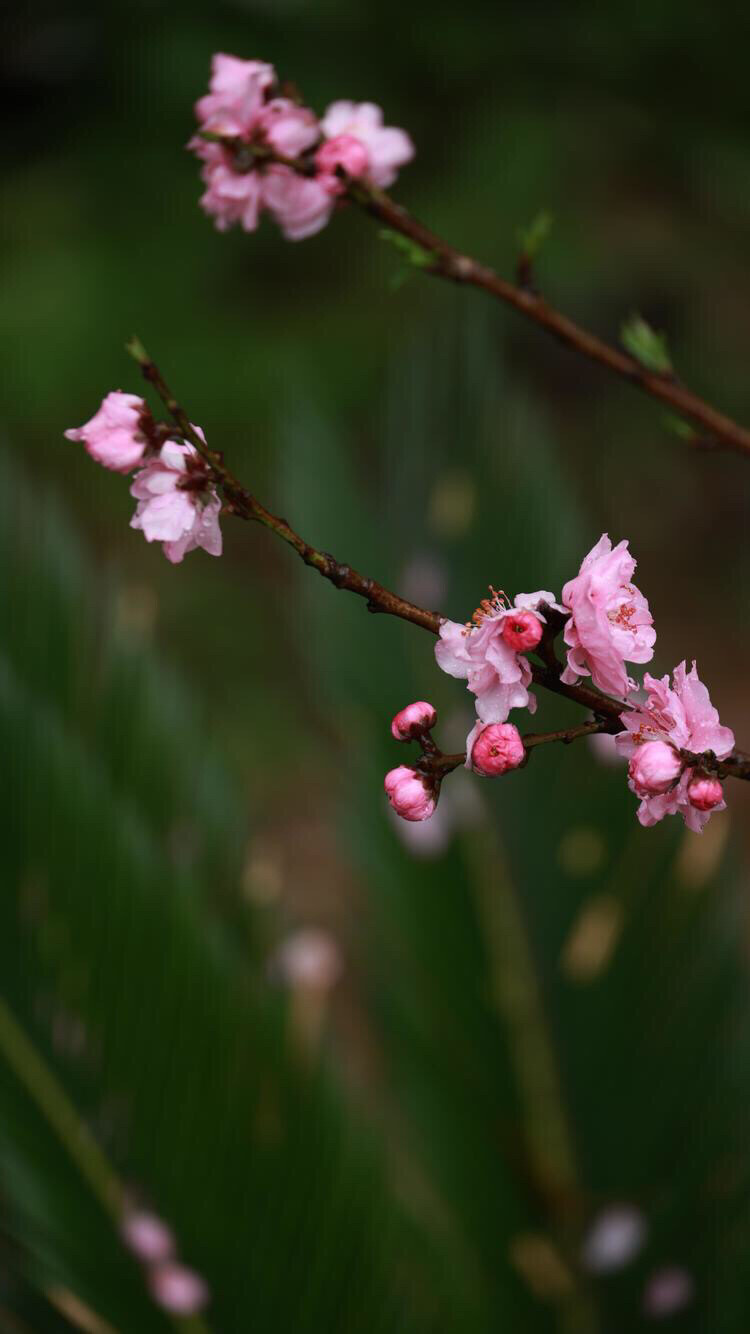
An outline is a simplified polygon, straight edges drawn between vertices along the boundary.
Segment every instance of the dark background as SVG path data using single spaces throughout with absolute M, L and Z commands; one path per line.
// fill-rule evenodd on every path
M 31 5 L 2 19 L 6 159 L 0 293 L 4 337 L 0 538 L 5 630 L 0 638 L 3 799 L 0 1049 L 0 1324 L 10 1331 L 88 1328 L 69 1294 L 121 1332 L 167 1328 L 116 1236 L 124 1192 L 166 1217 L 214 1295 L 204 1319 L 212 1330 L 624 1330 L 649 1327 L 643 1284 L 667 1264 L 690 1273 L 694 1298 L 664 1325 L 685 1330 L 745 1331 L 750 1313 L 745 794 L 738 783 L 700 840 L 674 822 L 641 831 L 622 775 L 587 746 L 541 750 L 507 785 L 454 776 L 429 827 L 395 827 L 382 798 L 382 773 L 405 758 L 388 736 L 391 713 L 415 697 L 437 703 L 445 749 L 461 744 L 472 718 L 468 695 L 437 671 L 427 635 L 374 617 L 302 568 L 266 533 L 226 521 L 224 559 L 195 554 L 174 568 L 127 526 L 133 506 L 124 480 L 98 469 L 61 432 L 88 419 L 109 388 L 141 392 L 123 342 L 136 331 L 190 411 L 244 482 L 313 542 L 418 601 L 463 621 L 491 582 L 511 591 L 561 587 L 602 532 L 629 539 L 657 625 L 656 674 L 694 656 L 725 721 L 747 742 L 747 461 L 678 439 L 657 407 L 482 297 L 416 276 L 394 291 L 398 256 L 363 214 L 342 212 L 318 238 L 290 245 L 268 223 L 255 235 L 216 233 L 198 208 L 198 166 L 184 148 L 215 49 L 270 60 L 319 112 L 334 98 L 373 99 L 416 140 L 417 156 L 393 190 L 400 201 L 465 250 L 512 274 L 519 230 L 544 208 L 555 217 L 535 275 L 547 297 L 611 342 L 634 310 L 666 333 L 678 375 L 709 400 L 747 422 L 750 189 L 746 64 L 750 23 L 740 5 L 403 5 L 268 3 Z M 633 1204 L 648 1223 L 647 1243 L 618 1274 L 592 1279 L 580 1257 L 591 1221 L 618 1202 Z M 341 979 L 323 994 L 283 980 L 278 944 L 307 925 L 324 928 L 342 951 Z M 541 726 L 576 720 L 568 705 L 542 700 Z M 112 1179 L 90 1167 L 102 1150 Z

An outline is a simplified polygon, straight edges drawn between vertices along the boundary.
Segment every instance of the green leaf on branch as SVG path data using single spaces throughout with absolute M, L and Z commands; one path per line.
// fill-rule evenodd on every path
M 546 210 L 541 210 L 526 227 L 519 227 L 516 232 L 517 241 L 523 256 L 530 260 L 534 259 L 549 235 L 554 220 L 552 214 Z
M 621 326 L 620 335 L 621 343 L 631 356 L 649 371 L 659 374 L 671 374 L 673 369 L 665 334 L 656 332 L 641 315 L 634 313 Z
M 399 251 L 402 262 L 398 269 L 392 276 L 390 280 L 390 285 L 393 291 L 399 288 L 412 276 L 414 270 L 429 268 L 434 265 L 438 258 L 436 254 L 425 249 L 412 240 L 389 228 L 384 228 L 379 231 L 379 237 L 392 245 Z

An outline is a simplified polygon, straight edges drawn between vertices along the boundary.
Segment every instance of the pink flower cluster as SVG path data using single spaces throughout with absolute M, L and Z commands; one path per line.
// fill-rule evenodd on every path
M 83 443 L 90 456 L 105 467 L 127 474 L 140 465 L 131 487 L 131 493 L 138 502 L 130 527 L 142 530 L 147 542 L 160 541 L 167 559 L 174 563 L 180 563 L 186 553 L 200 547 L 215 557 L 222 553 L 222 538 L 219 522 L 221 503 L 206 463 L 193 445 L 169 438 L 169 429 L 155 423 L 144 399 L 115 390 L 106 396 L 96 414 L 81 427 L 65 431 L 66 438 Z M 193 427 L 200 439 L 206 443 L 201 428 Z
M 337 202 L 345 191 L 347 178 L 382 188 L 394 182 L 399 168 L 411 160 L 415 148 L 404 130 L 385 126 L 381 109 L 372 103 L 333 102 L 319 121 L 313 112 L 278 91 L 275 70 L 266 63 L 217 53 L 213 58 L 209 91 L 194 106 L 200 129 L 187 145 L 203 163 L 201 175 L 206 189 L 199 203 L 221 231 L 238 224 L 246 231 L 255 231 L 262 213 L 267 210 L 288 240 L 301 240 L 321 230 L 329 220 Z M 292 159 L 296 165 L 289 165 L 278 158 Z
M 171 1229 L 155 1214 L 139 1209 L 126 1213 L 121 1226 L 121 1236 L 126 1245 L 144 1267 L 148 1286 L 154 1301 L 172 1315 L 186 1317 L 198 1314 L 209 1302 L 209 1289 L 201 1276 L 178 1261 L 176 1241 Z
M 618 751 L 628 759 L 629 787 L 641 800 L 637 815 L 641 824 L 649 828 L 668 814 L 681 814 L 687 827 L 700 833 L 712 812 L 725 809 L 722 785 L 711 769 L 715 762 L 727 758 L 734 748 L 735 738 L 731 729 L 721 724 L 706 687 L 699 679 L 695 662 L 688 673 L 684 662 L 674 669 L 672 685 L 667 675 L 658 680 L 647 673 L 644 678 L 645 700 L 636 695 L 631 696 L 631 708 L 621 715 L 625 730 L 615 738 Z M 706 757 L 703 763 L 688 763 L 684 753 Z
M 435 651 L 438 664 L 449 675 L 466 680 L 468 690 L 474 695 L 477 720 L 467 739 L 465 766 L 484 776 L 494 776 L 518 767 L 525 759 L 523 742 L 516 728 L 505 721 L 513 708 L 527 708 L 533 713 L 537 703 L 528 689 L 534 674 L 525 654 L 539 647 L 546 620 L 552 615 L 562 627 L 567 659 L 559 678 L 571 686 L 587 675 L 600 690 L 622 702 L 623 731 L 614 739 L 618 752 L 629 759 L 629 787 L 641 800 L 637 818 L 648 827 L 669 814 L 681 813 L 689 829 L 700 832 L 713 811 L 724 809 L 723 792 L 715 767 L 735 748 L 732 730 L 723 727 L 694 666 L 688 674 L 683 663 L 675 669 L 672 687 L 667 678 L 644 677 L 646 697 L 643 701 L 625 664 L 651 660 L 656 636 L 647 600 L 632 581 L 636 565 L 625 540 L 614 547 L 605 533 L 582 561 L 578 574 L 565 584 L 559 604 L 550 591 L 518 595 L 511 606 L 506 596 L 493 589 L 466 624 L 443 621 Z M 540 664 L 542 671 L 551 669 L 548 655 Z

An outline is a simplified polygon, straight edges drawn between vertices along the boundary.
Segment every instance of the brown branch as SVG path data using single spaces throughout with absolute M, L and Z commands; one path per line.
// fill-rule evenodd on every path
M 412 242 L 424 253 L 425 262 L 418 265 L 426 273 L 464 285 L 473 286 L 511 307 L 561 342 L 671 408 L 674 412 L 698 425 L 703 433 L 700 443 L 719 444 L 750 457 L 750 431 L 708 403 L 679 382 L 671 373 L 654 372 L 616 346 L 608 344 L 564 315 L 527 284 L 516 285 L 497 274 L 494 270 L 460 251 L 430 230 L 382 190 L 348 178 L 340 172 L 345 189 L 345 196 L 392 231 Z M 311 175 L 311 161 L 286 157 L 261 144 L 253 145 L 253 160 L 280 163 L 304 175 Z M 220 141 L 231 151 L 247 151 L 247 146 L 233 139 L 207 134 L 203 137 Z
M 222 454 L 206 445 L 140 341 L 134 337 L 126 345 L 129 353 L 139 365 L 144 378 L 152 385 L 182 437 L 191 443 L 208 465 L 227 502 L 228 510 L 243 519 L 261 523 L 293 548 L 303 561 L 338 588 L 350 591 L 365 599 L 368 611 L 396 616 L 436 635 L 447 618 L 411 603 L 327 553 L 312 546 L 299 536 L 286 520 L 266 509 L 237 479 L 225 464 Z M 543 734 L 529 734 L 522 739 L 527 750 L 554 739 L 566 743 L 580 736 L 622 731 L 621 716 L 628 706 L 584 684 L 567 685 L 560 680 L 558 664 L 547 654 L 547 664 L 530 662 L 533 680 L 537 685 L 584 707 L 594 714 L 594 719 L 575 728 Z M 711 757 L 694 757 L 694 761 L 715 769 L 721 777 L 730 776 L 750 780 L 750 756 L 738 751 L 721 763 L 711 762 Z M 446 772 L 464 762 L 465 756 L 436 756 L 426 758 L 436 764 L 435 775 L 440 777 L 439 762 L 451 761 Z

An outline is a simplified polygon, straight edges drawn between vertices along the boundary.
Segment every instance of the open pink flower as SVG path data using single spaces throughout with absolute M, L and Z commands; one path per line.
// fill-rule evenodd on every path
M 313 181 L 287 168 L 254 163 L 253 146 L 270 146 L 283 155 L 297 158 L 318 142 L 321 130 L 313 112 L 288 98 L 270 96 L 276 77 L 272 66 L 258 61 L 244 61 L 221 53 L 213 58 L 209 93 L 197 101 L 195 109 L 200 131 L 187 145 L 203 163 L 201 175 L 206 187 L 200 203 L 221 231 L 239 223 L 246 232 L 255 230 L 264 207 L 273 211 L 288 238 L 298 239 L 325 225 L 333 205 L 328 193 Z M 234 145 L 206 141 L 202 136 L 205 131 L 235 140 Z M 311 200 L 314 194 L 317 206 L 313 226 Z
M 207 475 L 203 461 L 192 446 L 168 441 L 157 455 L 137 474 L 131 487 L 131 493 L 139 502 L 130 527 L 142 529 L 147 542 L 162 541 L 165 556 L 173 563 L 180 563 L 186 553 L 200 547 L 216 557 L 222 552 L 222 537 L 219 525 L 221 501 Z
M 81 427 L 65 431 L 65 437 L 70 440 L 83 443 L 90 456 L 107 468 L 124 473 L 130 472 L 141 460 L 149 443 L 142 427 L 150 420 L 149 410 L 144 400 L 136 395 L 115 391 L 106 395 L 95 415 Z
M 586 556 L 576 577 L 565 585 L 561 599 L 571 615 L 565 627 L 564 638 L 568 648 L 566 668 L 561 678 L 566 684 L 574 684 L 582 675 L 591 675 L 594 682 L 602 691 L 623 698 L 634 685 L 625 670 L 625 662 L 645 663 L 651 660 L 656 636 L 647 600 L 631 581 L 636 564 L 624 539 L 613 549 L 608 535 L 603 534 L 599 541 Z
M 340 159 L 350 175 L 363 178 L 373 185 L 384 188 L 392 184 L 396 177 L 398 169 L 413 158 L 415 150 L 409 135 L 402 129 L 384 126 L 382 109 L 372 103 L 358 103 L 342 100 L 330 104 L 320 123 L 325 140 L 339 141 L 338 152 L 345 153 L 348 160 Z M 358 141 L 366 151 L 367 160 L 363 163 L 361 158 L 355 156 L 350 145 L 343 147 L 340 142 L 344 137 Z
M 543 590 L 532 594 L 517 594 L 512 607 L 494 591 L 491 599 L 485 599 L 474 614 L 473 622 L 462 625 L 449 621 L 443 622 L 435 651 L 438 664 L 448 675 L 467 680 L 467 687 L 476 697 L 476 709 L 480 720 L 485 723 L 500 723 L 505 721 L 512 708 L 526 707 L 533 713 L 537 707 L 535 697 L 529 694 L 528 687 L 532 679 L 531 667 L 526 657 L 508 644 L 504 634 L 505 621 L 519 608 L 533 610 L 541 621 L 545 619 L 539 608 L 542 602 L 557 608 L 553 594 Z
M 677 751 L 688 751 L 695 754 L 710 752 L 719 760 L 726 758 L 734 748 L 735 740 L 731 729 L 721 725 L 717 711 L 711 703 L 707 689 L 698 676 L 695 661 L 688 674 L 684 662 L 674 669 L 672 687 L 667 674 L 659 680 L 647 673 L 644 678 L 645 701 L 633 699 L 633 707 L 621 715 L 625 730 L 615 738 L 619 752 L 629 758 L 638 774 L 637 756 L 638 748 L 654 741 L 666 742 Z M 663 793 L 643 797 L 638 812 L 639 822 L 648 828 L 669 814 L 681 814 L 689 830 L 700 832 L 714 810 L 726 809 L 723 800 L 713 803 L 709 809 L 691 802 L 690 789 L 700 770 L 700 766 L 686 766 L 674 786 Z M 637 789 L 631 774 L 630 786 L 639 796 L 644 794 Z
M 256 60 L 245 60 L 222 53 L 216 53 L 212 59 L 209 93 L 200 98 L 195 105 L 195 114 L 203 130 L 229 135 L 242 135 L 253 126 L 264 105 L 266 94 L 276 81 L 276 75 L 272 65 Z
M 329 220 L 336 201 L 321 179 L 302 176 L 290 167 L 274 164 L 267 167 L 263 180 L 263 199 L 286 239 L 294 241 L 308 238 L 321 230 Z

